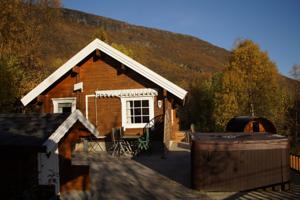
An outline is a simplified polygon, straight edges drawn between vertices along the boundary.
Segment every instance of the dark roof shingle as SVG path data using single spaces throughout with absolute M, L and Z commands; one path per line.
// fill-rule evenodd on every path
M 42 148 L 42 145 L 51 134 L 65 121 L 69 114 L 23 114 L 17 113 L 19 114 L 0 114 L 0 147 L 23 147 Z

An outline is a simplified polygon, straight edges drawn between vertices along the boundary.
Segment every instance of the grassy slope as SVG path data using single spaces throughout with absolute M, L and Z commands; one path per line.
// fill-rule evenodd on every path
M 48 45 L 45 45 L 44 54 L 44 64 L 50 67 L 50 72 L 59 66 L 87 44 L 94 39 L 94 34 L 99 26 L 104 28 L 107 32 L 112 42 L 122 44 L 133 51 L 135 59 L 148 67 L 175 82 L 185 87 L 190 78 L 196 76 L 203 75 L 222 70 L 226 63 L 230 52 L 199 39 L 191 36 L 173 33 L 171 32 L 137 26 L 114 20 L 77 11 L 64 9 L 61 22 L 58 28 L 55 32 L 51 41 Z
M 200 39 L 190 36 L 156 29 L 133 25 L 123 22 L 103 17 L 67 9 L 62 9 L 62 19 L 56 31 L 54 31 L 53 36 L 42 51 L 44 52 L 43 62 L 48 68 L 48 72 L 52 71 L 61 65 L 82 48 L 94 39 L 96 30 L 100 27 L 106 30 L 110 38 L 111 42 L 122 44 L 134 52 L 134 58 L 141 63 L 178 84 L 186 88 L 192 77 L 204 77 L 209 75 L 214 72 L 222 71 L 227 63 L 230 52 L 222 48 L 218 47 Z M 284 76 L 280 78 L 286 88 L 291 88 L 292 81 Z

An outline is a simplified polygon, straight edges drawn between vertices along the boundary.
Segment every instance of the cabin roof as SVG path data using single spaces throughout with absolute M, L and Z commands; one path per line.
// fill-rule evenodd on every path
M 75 123 L 75 122 L 79 121 L 93 134 L 97 137 L 98 133 L 94 126 L 86 120 L 83 116 L 80 111 L 77 110 L 70 114 L 20 114 L 22 113 L 14 114 L 0 114 L 0 147 L 28 147 L 36 149 L 40 151 L 48 151 L 52 150 L 55 146 L 65 134 Z
M 110 56 L 126 66 L 131 69 L 143 76 L 149 80 L 155 83 L 159 86 L 165 89 L 182 100 L 186 97 L 187 91 L 168 80 L 141 64 L 126 55 L 114 48 L 102 41 L 98 39 L 96 39 L 93 41 L 76 54 L 64 64 L 38 85 L 21 99 L 21 101 L 25 107 L 29 103 L 48 88 L 80 62 L 94 51 L 98 49 L 102 52 Z

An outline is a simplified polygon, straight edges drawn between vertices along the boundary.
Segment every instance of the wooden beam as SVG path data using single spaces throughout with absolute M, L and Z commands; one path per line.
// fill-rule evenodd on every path
M 166 98 L 167 98 L 167 90 L 165 89 L 163 89 L 163 97 Z
M 123 71 L 126 70 L 126 66 L 125 65 L 121 63 L 121 68 Z
M 44 95 L 39 95 L 37 98 L 37 102 L 39 103 L 44 102 Z
M 80 67 L 78 66 L 76 66 L 72 68 L 72 73 L 79 74 L 80 70 Z
M 95 54 L 97 57 L 101 57 L 101 51 L 98 49 L 96 49 L 95 52 Z

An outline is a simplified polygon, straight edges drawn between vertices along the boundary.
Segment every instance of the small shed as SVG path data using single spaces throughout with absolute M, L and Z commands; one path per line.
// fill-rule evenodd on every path
M 22 194 L 27 193 L 31 194 L 35 191 L 40 191 L 40 188 L 45 188 L 53 195 L 59 195 L 59 193 L 71 190 L 88 190 L 90 185 L 89 178 L 89 170 L 88 166 L 83 166 L 73 165 L 71 161 L 71 153 L 78 153 L 73 151 L 73 147 L 80 138 L 98 138 L 99 134 L 95 127 L 85 118 L 79 110 L 77 110 L 70 114 L 0 114 L 0 157 L 1 161 L 0 170 L 0 175 L 1 179 L 0 186 L 1 197 L 11 197 L 17 194 L 16 198 L 22 198 Z M 47 198 L 39 196 L 39 200 Z M 37 192 L 38 196 L 44 192 Z
M 249 133 L 254 132 L 259 132 L 263 133 L 266 132 L 276 134 L 277 132 L 275 127 L 273 123 L 269 120 L 265 118 L 261 117 L 242 116 L 238 116 L 233 118 L 227 123 L 226 131 L 229 132 L 245 132 Z

